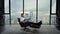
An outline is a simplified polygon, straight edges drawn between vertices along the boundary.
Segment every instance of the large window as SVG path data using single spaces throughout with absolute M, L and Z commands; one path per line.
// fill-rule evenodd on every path
M 9 3 L 9 0 L 5 0 L 5 6 L 4 7 L 5 7 L 5 21 L 11 23 L 11 24 L 18 24 L 17 18 L 20 18 L 21 15 L 21 13 L 24 13 L 25 17 L 28 16 L 30 18 L 30 21 L 32 21 L 32 22 L 39 22 L 41 19 L 43 24 L 48 24 L 51 23 L 51 24 L 55 24 L 53 22 L 55 20 L 55 17 L 56 17 L 56 0 L 52 0 L 52 1 L 51 0 L 38 0 L 38 3 L 37 0 L 25 0 L 23 1 L 23 0 L 10 0 L 10 3 Z M 50 8 L 53 9 L 50 11 Z M 50 3 L 53 3 L 50 5 Z M 51 8 L 51 5 L 52 5 L 52 8 Z M 8 21 L 7 21 L 7 18 L 8 18 Z M 50 12 L 51 12 L 51 15 Z M 27 14 L 29 14 L 27 15 Z M 50 17 L 52 17 L 50 18 Z M 10 21 L 9 20 L 10 19 Z M 51 2 L 50 2 L 51 1 Z M 46 4 L 47 4 L 47 5 Z M 54 16 L 54 17 L 53 17 Z M 53 18 L 54 18 L 54 19 Z M 8 24 L 8 23 L 7 24 Z
M 10 24 L 10 19 L 9 8 L 9 0 L 4 0 L 4 9 L 5 13 L 4 11 L 5 16 L 4 14 L 5 18 L 5 24 L 8 24 L 6 25 Z
M 56 24 L 56 0 L 52 0 L 52 6 L 51 17 L 51 24 Z

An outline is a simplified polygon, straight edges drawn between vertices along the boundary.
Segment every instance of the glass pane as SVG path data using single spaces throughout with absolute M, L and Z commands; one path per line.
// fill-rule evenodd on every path
M 51 24 L 56 24 L 56 15 L 51 15 Z
M 5 12 L 5 13 L 9 13 L 9 0 L 5 0 L 4 2 L 5 6 L 4 4 Z
M 38 23 L 41 19 L 42 21 L 42 23 L 45 24 L 49 24 L 49 20 L 50 10 L 50 0 L 38 0 Z M 45 5 L 46 4 L 48 5 Z
M 23 0 L 11 0 L 11 23 L 14 24 L 19 24 L 17 20 L 17 18 L 20 18 L 20 14 L 23 12 Z
M 5 15 L 5 24 L 8 24 L 6 25 L 10 24 L 10 20 L 9 15 Z
M 52 0 L 52 13 L 56 13 L 56 0 Z
M 25 1 L 24 4 L 25 8 L 24 6 L 25 14 L 26 17 L 26 14 L 28 14 L 28 16 L 30 19 L 30 21 L 35 22 L 36 22 L 36 0 L 23 0 Z

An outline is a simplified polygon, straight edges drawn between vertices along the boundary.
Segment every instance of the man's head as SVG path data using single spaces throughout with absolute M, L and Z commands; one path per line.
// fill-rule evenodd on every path
M 24 14 L 22 12 L 21 17 L 24 17 Z

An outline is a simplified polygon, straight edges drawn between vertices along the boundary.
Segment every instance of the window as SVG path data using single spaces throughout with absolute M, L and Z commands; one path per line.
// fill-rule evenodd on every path
M 52 0 L 52 13 L 56 13 L 56 0 Z
M 6 25 L 10 24 L 10 19 L 9 8 L 9 0 L 4 0 L 4 9 L 5 13 L 4 11 L 5 15 L 4 14 L 5 18 L 5 24 L 8 24 Z
M 9 0 L 4 0 L 4 5 L 5 3 L 4 9 L 5 7 L 5 13 L 9 13 Z
M 23 9 L 24 9 L 24 14 L 26 18 L 27 15 L 25 15 L 25 14 L 28 14 L 28 17 L 30 17 L 32 22 L 36 22 L 37 19 L 38 19 L 38 22 L 41 20 L 42 20 L 43 24 L 49 24 L 50 21 L 50 19 L 52 20 L 51 18 L 53 18 L 53 15 L 55 15 L 56 12 L 56 0 L 52 0 L 52 10 L 51 10 L 51 14 L 50 14 L 50 2 L 51 0 L 38 0 L 38 5 L 36 3 L 37 3 L 37 1 L 36 0 L 24 0 L 24 8 L 23 8 L 23 0 L 11 0 L 11 2 L 10 3 L 12 4 L 10 5 L 11 7 L 10 8 L 11 8 L 11 15 L 9 14 L 8 15 L 11 16 L 11 22 L 12 24 L 18 24 L 18 22 L 17 22 L 17 18 L 20 18 L 22 12 L 23 13 Z M 9 0 L 5 0 L 5 13 L 9 13 Z M 38 9 L 37 9 L 37 6 L 38 6 Z M 35 10 L 37 9 L 38 11 Z M 46 3 L 47 5 L 45 5 Z M 50 18 L 50 16 L 52 17 Z M 52 21 L 51 22 L 53 24 Z M 36 19 L 36 18 L 38 18 Z M 5 16 L 6 16 L 6 15 Z M 37 15 L 38 15 L 38 16 Z M 55 18 L 54 18 L 55 19 Z
M 11 0 L 11 24 L 18 24 L 17 18 L 20 18 L 21 13 L 23 13 L 23 0 Z
M 50 0 L 38 0 L 38 23 L 41 19 L 42 21 L 42 23 L 45 24 L 49 24 L 49 20 L 50 12 Z M 47 5 L 46 6 L 46 4 L 47 4 Z
M 56 15 L 51 15 L 51 24 L 56 24 Z
M 5 23 L 6 25 L 10 24 L 10 20 L 9 15 L 5 15 Z
M 52 7 L 51 18 L 51 24 L 56 24 L 56 0 L 52 0 Z
M 36 0 L 24 0 L 24 13 L 29 15 L 29 17 L 30 17 L 32 22 L 36 22 Z

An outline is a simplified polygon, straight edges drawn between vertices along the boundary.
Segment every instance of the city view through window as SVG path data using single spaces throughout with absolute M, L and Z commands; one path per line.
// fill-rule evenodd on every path
M 50 20 L 50 0 L 38 0 L 38 17 L 37 15 L 38 19 L 38 23 L 41 19 L 42 21 L 42 23 L 45 24 L 49 24 Z M 11 5 L 11 24 L 19 24 L 17 18 L 20 18 L 21 17 L 21 13 L 23 13 L 23 0 L 11 0 L 10 4 L 11 3 L 10 7 Z M 30 20 L 30 21 L 35 22 L 36 22 L 36 0 L 24 0 L 24 14 L 28 14 L 28 17 L 32 18 Z M 5 13 L 9 13 L 9 0 L 5 0 Z M 52 0 L 52 13 L 56 13 L 56 0 Z M 57 22 L 53 22 L 56 20 L 56 15 L 51 15 L 51 24 L 55 24 Z M 10 23 L 10 20 L 9 15 L 5 15 L 5 23 L 8 24 Z M 46 4 L 47 4 L 47 5 L 46 6 Z

